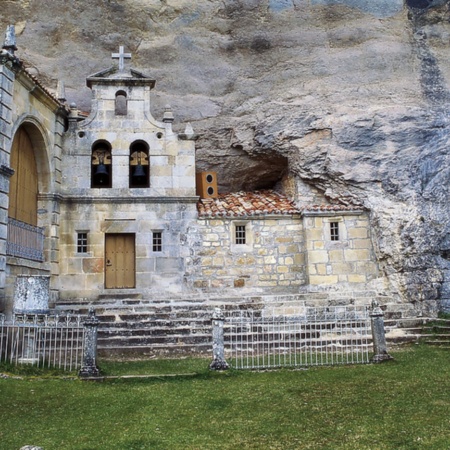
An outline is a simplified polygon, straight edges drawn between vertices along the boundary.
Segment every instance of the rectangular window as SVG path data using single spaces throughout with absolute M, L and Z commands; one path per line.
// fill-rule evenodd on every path
M 152 246 L 153 252 L 162 252 L 162 232 L 160 231 L 154 231 L 153 233 L 152 242 Z
M 88 241 L 87 236 L 88 238 L 88 233 L 86 232 L 78 232 L 77 235 L 77 253 L 87 253 L 88 251 Z
M 330 222 L 330 235 L 331 241 L 339 241 L 339 222 Z
M 236 244 L 245 245 L 246 243 L 246 226 L 244 225 L 236 225 L 235 228 L 235 242 Z

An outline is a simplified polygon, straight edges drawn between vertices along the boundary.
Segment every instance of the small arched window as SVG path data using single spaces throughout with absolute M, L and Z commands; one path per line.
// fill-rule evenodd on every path
M 127 115 L 127 96 L 126 92 L 121 90 L 116 93 L 115 98 L 115 115 Z
M 111 145 L 106 141 L 97 141 L 92 147 L 91 170 L 91 188 L 111 188 L 112 184 L 112 166 Z
M 130 145 L 130 155 L 129 178 L 129 188 L 142 188 L 149 187 L 149 148 L 147 143 L 143 141 L 137 141 Z

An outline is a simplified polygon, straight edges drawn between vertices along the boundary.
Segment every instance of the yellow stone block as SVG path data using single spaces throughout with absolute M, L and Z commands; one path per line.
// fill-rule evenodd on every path
M 344 251 L 344 257 L 346 261 L 363 261 L 370 260 L 370 254 L 369 250 L 363 249 L 347 249 L 345 250 Z
M 286 265 L 290 265 L 294 264 L 294 261 L 292 257 L 286 257 L 285 259 L 285 263 Z
M 352 283 L 364 283 L 367 281 L 367 277 L 365 275 L 357 274 L 349 274 L 348 277 L 348 281 Z
M 310 275 L 309 279 L 310 283 L 310 284 L 315 285 L 323 284 L 328 285 L 336 284 L 338 281 L 338 276 L 332 275 L 325 276 L 315 275 Z
M 294 263 L 300 265 L 305 264 L 305 255 L 302 253 L 297 253 L 294 257 Z
M 306 238 L 308 241 L 312 241 L 323 240 L 324 238 L 322 228 L 312 228 L 314 229 L 310 229 L 306 230 Z
M 353 264 L 347 263 L 342 263 L 344 262 L 340 263 L 336 263 L 332 264 L 332 273 L 337 275 L 348 274 L 353 273 L 355 268 Z
M 325 246 L 324 241 L 316 241 L 314 242 L 313 243 L 313 249 L 316 250 L 324 249 Z
M 316 270 L 317 274 L 322 275 L 327 275 L 327 265 L 325 264 L 316 264 Z
M 287 266 L 278 266 L 277 269 L 277 273 L 285 273 L 289 272 L 289 270 Z
M 329 262 L 329 255 L 327 251 L 323 250 L 314 250 L 309 252 L 308 253 L 308 261 L 311 263 L 325 263 Z
M 337 262 L 344 261 L 344 251 L 341 249 L 337 250 L 330 250 L 329 252 L 330 262 Z
M 293 238 L 291 237 L 279 237 L 274 240 L 278 243 L 291 243 L 293 242 Z
M 314 220 L 315 227 L 321 228 L 323 225 L 323 218 L 321 217 L 315 217 Z
M 348 228 L 347 233 L 348 239 L 366 239 L 368 236 L 368 230 L 369 229 L 360 227 L 361 228 Z
M 277 260 L 274 256 L 268 256 L 264 258 L 264 263 L 267 264 L 276 264 Z
M 371 249 L 372 247 L 371 241 L 368 239 L 356 239 L 352 241 L 353 247 L 355 249 Z

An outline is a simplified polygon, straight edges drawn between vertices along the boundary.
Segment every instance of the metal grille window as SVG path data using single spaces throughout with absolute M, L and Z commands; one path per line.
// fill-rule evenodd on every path
M 77 253 L 87 253 L 88 249 L 88 238 L 87 240 L 88 233 L 86 232 L 78 232 L 77 235 Z
M 162 252 L 162 232 L 160 231 L 154 231 L 153 234 L 153 245 L 152 243 L 153 252 Z
M 338 241 L 339 239 L 339 222 L 330 222 L 330 235 L 331 241 Z
M 246 244 L 246 226 L 244 225 L 236 225 L 235 228 L 235 243 L 238 244 L 242 245 Z

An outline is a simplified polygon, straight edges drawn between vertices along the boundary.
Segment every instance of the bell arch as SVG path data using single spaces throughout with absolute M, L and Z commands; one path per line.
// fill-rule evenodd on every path
M 149 146 L 145 141 L 140 140 L 133 142 L 130 146 L 130 153 L 129 176 L 129 188 L 144 188 L 149 187 Z
M 92 145 L 91 164 L 91 188 L 112 188 L 112 148 L 110 143 L 105 140 L 98 140 Z

